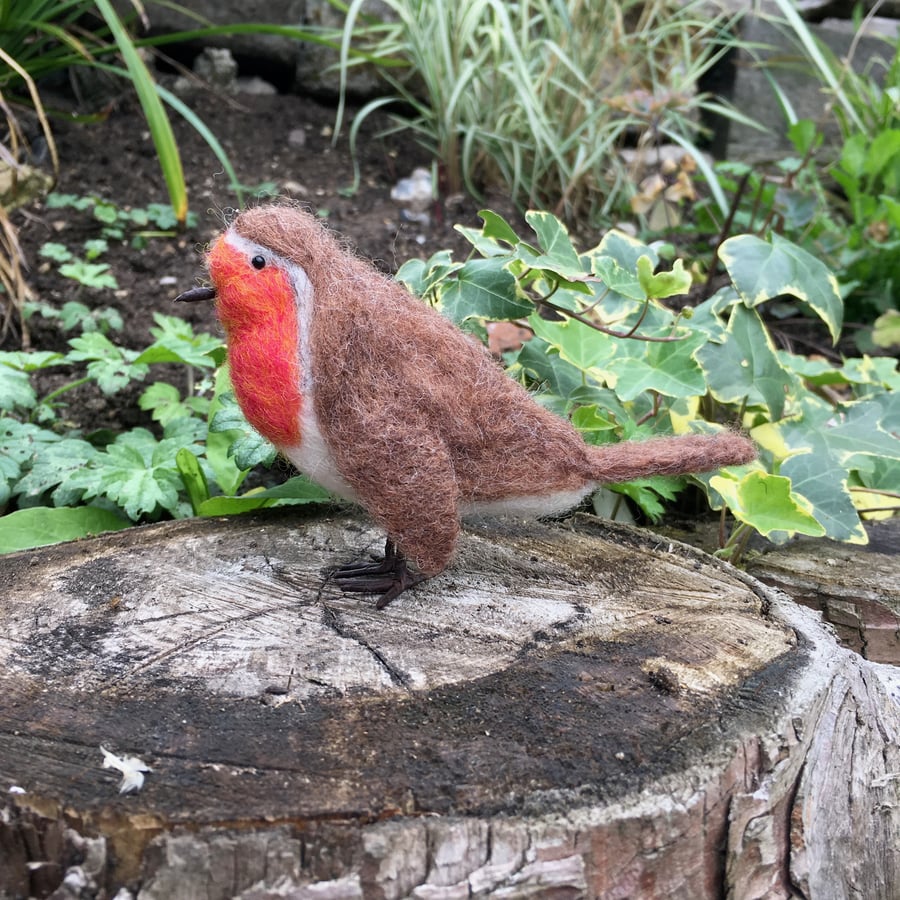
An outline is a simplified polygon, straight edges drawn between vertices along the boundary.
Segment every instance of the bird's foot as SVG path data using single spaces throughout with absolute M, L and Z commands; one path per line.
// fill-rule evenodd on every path
M 331 576 L 343 592 L 375 593 L 381 594 L 376 603 L 376 609 L 382 609 L 395 599 L 405 590 L 426 580 L 427 576 L 409 571 L 406 559 L 397 549 L 393 542 L 389 539 L 386 544 L 384 558 L 380 561 L 375 561 L 368 563 L 353 563 L 341 566 L 334 570 Z

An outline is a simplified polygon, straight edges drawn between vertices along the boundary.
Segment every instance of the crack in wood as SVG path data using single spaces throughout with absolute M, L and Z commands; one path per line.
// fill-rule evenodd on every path
M 354 641 L 371 655 L 390 678 L 391 683 L 408 691 L 412 689 L 412 678 L 408 673 L 391 663 L 381 651 L 371 643 L 358 631 L 351 626 L 343 622 L 339 612 L 331 606 L 323 605 L 322 620 L 323 624 L 341 638 Z

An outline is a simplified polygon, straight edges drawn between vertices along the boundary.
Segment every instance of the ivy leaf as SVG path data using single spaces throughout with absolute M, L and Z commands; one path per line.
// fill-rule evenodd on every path
M 586 442 L 590 444 L 602 444 L 612 442 L 618 429 L 617 423 L 603 411 L 601 407 L 595 404 L 580 406 L 574 412 L 571 419 L 572 423 L 579 431 Z
M 675 260 L 672 270 L 654 274 L 653 270 L 654 266 L 648 255 L 643 255 L 637 259 L 637 273 L 640 285 L 646 296 L 655 299 L 662 299 L 672 296 L 686 294 L 690 289 L 692 282 L 691 274 L 684 270 L 683 261 L 679 259 Z
M 828 327 L 834 342 L 838 341 L 842 324 L 843 305 L 837 281 L 834 276 L 821 261 L 790 241 L 773 234 L 771 244 L 753 235 L 744 234 L 729 238 L 719 247 L 719 256 L 725 266 L 732 281 L 745 303 L 752 307 L 782 294 L 788 294 L 807 303 Z
M 426 261 L 418 259 L 411 259 L 404 263 L 395 275 L 395 279 L 406 285 L 410 292 L 419 297 L 424 297 L 438 284 L 462 267 L 462 263 L 453 262 L 450 250 L 443 250 L 434 254 Z
M 516 246 L 516 256 L 531 268 L 554 273 L 565 279 L 581 279 L 585 273 L 585 269 L 578 254 L 572 244 L 565 226 L 551 213 L 530 211 L 525 216 L 527 222 L 535 232 L 542 252 L 537 252 L 529 245 L 521 240 Z
M 609 368 L 614 377 L 613 387 L 620 398 L 628 403 L 647 391 L 654 391 L 669 397 L 684 398 L 701 395 L 706 392 L 706 379 L 702 368 L 694 357 L 697 350 L 705 343 L 706 337 L 701 333 L 686 333 L 683 340 L 668 342 L 656 342 L 622 341 Z
M 887 311 L 876 319 L 872 335 L 873 342 L 877 347 L 886 348 L 900 346 L 900 311 L 893 309 Z
M 811 504 L 792 490 L 792 479 L 756 470 L 739 477 L 730 473 L 715 475 L 710 478 L 710 486 L 721 494 L 735 518 L 751 526 L 765 536 L 778 532 L 786 532 L 820 536 L 824 535 L 826 530 L 813 513 Z
M 765 404 L 773 421 L 780 419 L 784 411 L 786 391 L 796 386 L 796 381 L 780 364 L 770 337 L 756 311 L 739 304 L 733 307 L 723 344 L 708 343 L 697 351 L 697 357 L 707 375 L 709 389 L 716 399 L 725 403 L 741 404 L 746 398 L 750 405 Z
M 634 270 L 623 266 L 612 256 L 602 255 L 592 257 L 591 262 L 592 273 L 611 291 L 615 292 L 631 300 L 642 301 L 646 300 L 647 295 L 639 279 Z
M 511 247 L 515 247 L 522 241 L 511 226 L 498 214 L 490 210 L 481 210 L 477 213 L 484 223 L 483 232 L 484 236 L 494 240 L 507 243 Z
M 779 472 L 790 478 L 795 492 L 805 497 L 830 538 L 854 543 L 865 543 L 867 538 L 855 508 L 850 489 L 850 474 L 855 469 L 866 466 L 871 458 L 900 459 L 900 443 L 881 426 L 884 410 L 878 398 L 853 404 L 837 415 L 828 405 L 808 405 L 799 417 L 755 428 L 752 435 L 781 461 Z
M 784 461 L 779 470 L 782 475 L 790 479 L 793 496 L 802 496 L 807 503 L 809 510 L 823 527 L 823 533 L 833 539 L 863 545 L 869 541 L 853 502 L 848 483 L 848 471 L 835 460 L 823 442 L 812 437 L 812 452 L 797 454 Z
M 484 318 L 494 320 L 506 320 L 528 315 L 533 309 L 533 305 L 518 295 L 516 280 L 508 270 L 497 266 L 491 259 L 474 259 L 465 263 L 445 284 L 440 296 L 442 310 L 453 322 L 460 324 L 470 318 Z
M 647 256 L 653 269 L 659 264 L 659 257 L 653 249 L 622 231 L 612 229 L 606 233 L 597 248 L 592 254 L 593 258 L 607 256 L 615 260 L 620 267 L 627 271 L 636 272 L 639 259 L 643 256 Z M 646 295 L 641 294 L 641 300 Z
M 562 358 L 583 372 L 598 367 L 606 367 L 616 354 L 615 339 L 575 319 L 568 318 L 561 321 L 549 321 L 533 313 L 528 320 L 535 334 L 550 344 Z

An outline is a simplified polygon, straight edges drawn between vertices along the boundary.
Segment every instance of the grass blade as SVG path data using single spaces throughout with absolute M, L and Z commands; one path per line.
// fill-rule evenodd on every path
M 177 220 L 181 223 L 185 221 L 188 210 L 187 193 L 180 156 L 173 132 L 152 76 L 140 56 L 134 43 L 127 32 L 109 0 L 95 0 L 96 5 L 110 30 L 123 59 L 142 108 L 154 143 L 168 191 L 171 204 Z

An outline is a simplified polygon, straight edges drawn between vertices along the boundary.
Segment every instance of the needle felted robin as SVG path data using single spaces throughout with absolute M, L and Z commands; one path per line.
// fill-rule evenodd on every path
M 342 590 L 379 593 L 377 608 L 384 607 L 406 589 L 442 571 L 453 557 L 462 515 L 469 513 L 543 515 L 570 509 L 599 484 L 622 482 L 650 475 L 707 471 L 752 460 L 756 452 L 749 439 L 728 431 L 599 446 L 588 446 L 569 423 L 538 405 L 522 387 L 506 376 L 484 348 L 398 284 L 350 253 L 313 215 L 294 207 L 273 205 L 244 210 L 213 244 L 206 259 L 212 287 L 195 288 L 180 295 L 178 301 L 213 300 L 226 334 L 231 378 L 236 398 L 248 421 L 300 470 L 333 493 L 362 505 L 388 533 L 384 561 L 339 567 L 333 576 Z

